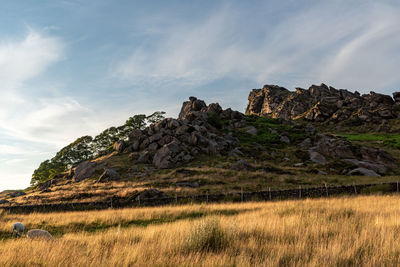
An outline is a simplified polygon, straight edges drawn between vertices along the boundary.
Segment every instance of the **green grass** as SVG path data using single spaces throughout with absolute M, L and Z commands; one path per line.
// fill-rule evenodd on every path
M 350 141 L 354 141 L 369 142 L 369 141 L 382 143 L 385 146 L 399 149 L 400 147 L 400 135 L 398 134 L 340 134 L 339 136 L 345 137 L 346 139 Z

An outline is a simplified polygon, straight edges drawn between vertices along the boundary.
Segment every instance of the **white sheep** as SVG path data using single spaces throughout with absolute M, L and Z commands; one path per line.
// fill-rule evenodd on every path
M 39 239 L 50 240 L 54 240 L 54 239 L 50 233 L 48 231 L 40 229 L 31 229 L 33 230 L 29 230 L 26 235 L 28 239 Z
M 15 233 L 16 237 L 18 237 L 22 236 L 24 233 L 25 228 L 23 224 L 20 222 L 16 222 L 18 223 L 14 223 L 12 229 L 12 235 L 11 235 L 13 238 Z

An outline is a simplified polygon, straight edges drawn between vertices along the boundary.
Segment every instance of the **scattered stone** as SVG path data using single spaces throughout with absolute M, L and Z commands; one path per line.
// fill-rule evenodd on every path
M 288 144 L 290 144 L 290 139 L 286 136 L 281 136 L 280 139 L 281 142 Z
M 10 192 L 8 195 L 11 197 L 17 197 L 21 196 L 26 195 L 26 193 L 22 191 L 13 191 L 15 192 Z
M 6 204 L 10 203 L 8 200 L 4 199 L 0 199 L 0 204 Z
M 253 126 L 248 126 L 245 130 L 245 132 L 249 134 L 254 136 L 257 135 L 258 131 L 257 128 L 256 128 Z
M 300 167 L 304 166 L 304 163 L 300 162 L 301 163 L 296 163 L 292 166 L 296 167 Z
M 254 166 L 253 166 L 249 163 L 244 160 L 239 160 L 238 162 L 233 165 L 232 165 L 231 169 L 241 171 L 250 171 L 254 169 Z
M 176 185 L 178 187 L 182 187 L 197 188 L 199 187 L 199 184 L 196 182 L 177 182 Z
M 327 161 L 325 157 L 318 152 L 316 151 L 311 150 L 309 151 L 309 155 L 310 161 L 313 161 L 311 162 L 319 164 L 323 165 L 327 163 Z
M 377 174 L 375 171 L 360 167 L 361 168 L 358 168 L 354 169 L 349 172 L 348 171 L 348 175 L 358 175 L 369 176 L 378 177 L 382 175 Z
M 151 199 L 155 199 L 166 198 L 167 196 L 165 193 L 157 189 L 147 189 L 138 194 L 135 199 L 138 200 Z

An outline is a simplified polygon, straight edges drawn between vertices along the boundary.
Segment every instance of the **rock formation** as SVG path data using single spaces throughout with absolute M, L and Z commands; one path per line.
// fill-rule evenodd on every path
M 249 103 L 245 114 L 252 114 L 264 116 L 268 115 L 274 118 L 279 118 L 287 120 L 294 119 L 303 118 L 310 121 L 317 122 L 331 121 L 336 122 L 347 120 L 360 123 L 366 122 L 381 123 L 383 119 L 387 119 L 400 118 L 400 92 L 393 93 L 393 98 L 389 96 L 372 92 L 368 94 L 361 95 L 357 92 L 352 93 L 344 89 L 338 89 L 322 84 L 320 86 L 312 85 L 308 90 L 296 87 L 296 91 L 292 92 L 285 88 L 274 85 L 266 85 L 261 89 L 253 89 L 248 96 Z

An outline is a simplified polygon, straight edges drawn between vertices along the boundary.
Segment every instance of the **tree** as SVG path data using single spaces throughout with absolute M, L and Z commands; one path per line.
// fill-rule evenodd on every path
M 148 116 L 142 114 L 134 115 L 127 120 L 124 125 L 117 127 L 111 127 L 105 130 L 93 138 L 90 136 L 82 136 L 67 146 L 61 149 L 52 159 L 42 162 L 39 166 L 33 173 L 31 181 L 31 185 L 34 185 L 52 178 L 57 174 L 67 170 L 83 161 L 92 159 L 99 155 L 101 151 L 110 150 L 115 142 L 119 140 L 127 140 L 130 133 L 135 129 L 143 129 L 150 124 L 164 119 L 165 112 L 158 111 Z

